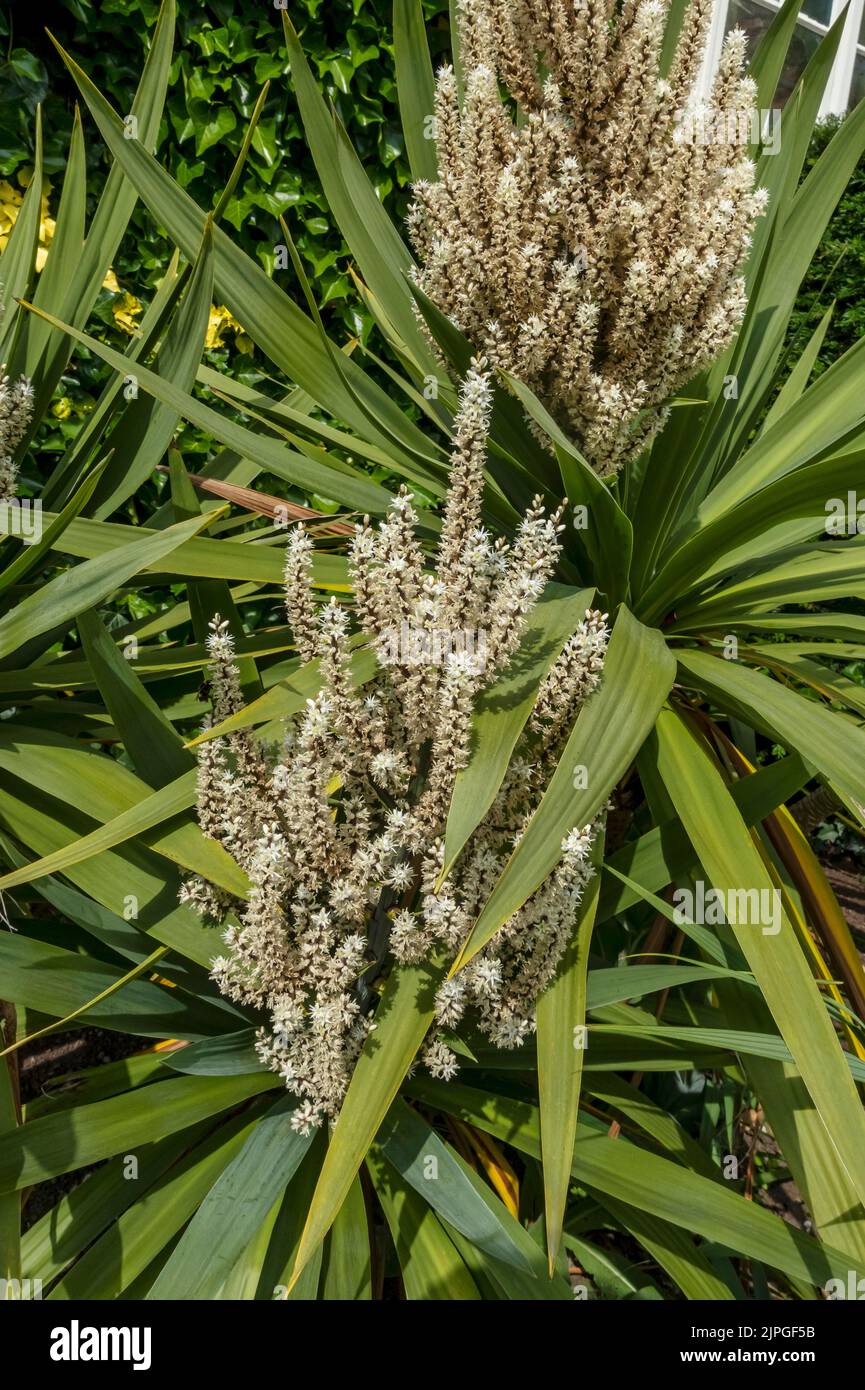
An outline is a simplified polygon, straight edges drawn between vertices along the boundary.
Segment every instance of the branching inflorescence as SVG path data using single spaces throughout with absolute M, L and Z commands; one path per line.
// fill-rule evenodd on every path
M 14 497 L 17 485 L 18 469 L 14 459 L 15 451 L 27 432 L 33 414 L 33 391 L 29 380 L 22 376 L 12 383 L 3 366 L 0 370 L 0 500 L 6 501 Z
M 481 520 L 484 457 L 492 387 L 486 362 L 477 360 L 465 378 L 456 424 L 450 484 L 434 568 L 420 541 L 412 496 L 402 488 L 380 526 L 359 525 L 349 551 L 359 635 L 350 636 L 348 612 L 334 599 L 317 609 L 312 595 L 312 541 L 300 527 L 289 538 L 285 570 L 288 613 L 300 656 L 320 663 L 321 686 L 271 759 L 247 730 L 214 737 L 200 745 L 199 824 L 237 859 L 252 881 L 247 901 L 234 906 L 199 879 L 186 884 L 183 895 L 208 917 L 223 923 L 225 952 L 213 962 L 213 975 L 226 996 L 265 1011 L 269 1021 L 258 1034 L 258 1053 L 300 1099 L 293 1122 L 304 1131 L 338 1112 L 363 1042 L 373 1025 L 377 982 L 394 965 L 453 960 L 542 794 L 579 708 L 600 680 L 608 633 L 604 615 L 589 610 L 543 680 L 533 712 L 493 804 L 442 884 L 444 830 L 457 774 L 469 762 L 471 715 L 478 696 L 510 665 L 559 554 L 559 514 L 546 515 L 539 501 L 526 514 L 512 543 L 493 542 Z M 496 1046 L 517 1047 L 533 1029 L 536 999 L 553 979 L 589 876 L 593 825 L 569 833 L 555 872 L 470 962 L 438 991 L 436 1009 L 440 1028 L 455 1028 L 467 1013 Z M 209 641 L 213 728 L 243 704 L 228 624 L 214 620 Z M 458 1068 L 454 1053 L 435 1029 L 423 1056 L 434 1075 L 450 1078 Z M 353 649 L 366 640 L 376 652 L 376 674 L 362 686 L 353 678 Z
M 601 473 L 609 473 L 645 448 L 666 419 L 664 401 L 731 342 L 744 312 L 745 292 L 739 269 L 766 194 L 754 188 L 754 165 L 742 148 L 755 100 L 755 85 L 744 74 L 746 40 L 740 29 L 729 33 L 708 102 L 698 101 L 697 90 L 713 0 L 691 0 L 669 71 L 662 77 L 661 56 L 668 0 L 460 0 L 459 21 L 464 78 L 462 96 L 452 67 L 441 67 L 436 82 L 437 181 L 416 183 L 408 228 L 421 261 L 417 284 L 490 359 L 532 388 Z M 712 128 L 727 131 L 731 138 L 704 139 Z

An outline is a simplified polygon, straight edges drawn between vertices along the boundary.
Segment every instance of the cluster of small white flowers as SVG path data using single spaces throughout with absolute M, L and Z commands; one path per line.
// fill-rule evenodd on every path
M 10 381 L 4 366 L 0 371 L 0 500 L 7 501 L 14 497 L 17 487 L 18 469 L 14 457 L 15 451 L 25 435 L 31 421 L 33 412 L 33 390 L 28 378 L 21 376 L 14 382 Z
M 287 616 L 293 632 L 297 648 L 304 661 L 313 660 L 317 649 L 317 633 L 315 611 L 311 585 L 313 557 L 313 545 L 310 535 L 299 525 L 290 532 L 286 549 L 284 575 Z
M 668 0 L 459 0 L 458 19 L 465 76 L 462 94 L 450 66 L 439 70 L 436 87 L 437 181 L 416 183 L 408 227 L 421 261 L 418 285 L 493 361 L 531 386 L 603 474 L 645 448 L 666 419 L 664 401 L 729 343 L 744 313 L 745 293 L 739 269 L 767 194 L 754 188 L 754 167 L 737 142 L 687 141 L 684 132 L 719 113 L 748 120 L 756 99 L 756 87 L 744 74 L 746 38 L 740 29 L 729 33 L 708 103 L 699 106 L 695 92 L 711 20 L 712 0 L 691 0 L 670 70 L 660 77 Z M 519 108 L 516 121 L 501 97 L 500 83 Z
M 418 537 L 411 494 L 402 489 L 378 529 L 363 521 L 349 551 L 359 627 L 379 656 L 377 675 L 364 688 L 354 684 L 348 612 L 335 598 L 316 610 L 310 588 L 312 548 L 299 530 L 289 540 L 287 605 L 301 656 L 320 661 L 321 686 L 270 763 L 248 731 L 231 732 L 203 743 L 199 763 L 199 824 L 233 854 L 251 879 L 248 900 L 233 907 L 198 879 L 186 886 L 185 898 L 223 924 L 224 952 L 213 962 L 213 975 L 224 995 L 265 1012 L 268 1022 L 258 1033 L 258 1053 L 300 1100 L 292 1122 L 303 1132 L 338 1113 L 364 1040 L 373 1026 L 378 984 L 389 964 L 455 956 L 552 773 L 570 721 L 599 678 L 607 635 L 603 614 L 588 613 L 541 687 L 537 727 L 527 727 L 493 806 L 443 886 L 438 885 L 443 861 L 442 837 L 457 775 L 469 759 L 471 718 L 477 695 L 511 660 L 530 612 L 558 562 L 560 519 L 533 505 L 512 542 L 492 542 L 480 519 L 491 384 L 484 361 L 474 361 L 464 383 L 438 553 L 428 554 Z M 533 1027 L 536 996 L 551 981 L 570 932 L 582 885 L 589 874 L 590 830 L 565 842 L 560 867 L 467 968 L 440 991 L 437 1022 L 444 1028 L 461 1021 L 467 1009 L 496 1045 L 517 1046 Z M 383 639 L 402 624 L 423 632 L 483 624 L 487 637 L 483 664 L 467 651 L 446 650 L 440 663 L 417 663 Z M 212 727 L 243 707 L 229 625 L 215 620 L 209 640 Z M 454 1051 L 436 1033 L 423 1054 L 434 1076 L 450 1077 L 458 1067 Z
M 535 1028 L 536 999 L 551 984 L 569 939 L 585 885 L 594 873 L 589 857 L 595 831 L 591 825 L 570 833 L 562 842 L 562 858 L 556 870 L 526 904 L 514 914 L 463 971 L 440 987 L 436 1000 L 437 1020 L 445 1027 L 454 1029 L 470 1006 L 476 1009 L 479 1028 L 498 1048 L 517 1048 Z
M 609 634 L 606 624 L 607 615 L 588 610 L 584 619 L 570 638 L 542 684 L 533 711 L 531 721 L 532 728 L 541 735 L 545 745 L 558 740 L 564 730 L 570 726 L 574 714 L 598 683 L 603 666 Z

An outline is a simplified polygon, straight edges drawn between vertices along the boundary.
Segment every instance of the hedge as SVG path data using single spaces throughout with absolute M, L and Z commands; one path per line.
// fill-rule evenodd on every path
M 224 217 L 241 244 L 271 270 L 274 246 L 280 242 L 277 217 L 285 215 L 323 299 L 354 333 L 364 329 L 347 269 L 347 251 L 335 232 L 303 136 L 289 80 L 279 12 L 268 0 L 218 0 L 205 4 L 184 1 L 178 8 L 178 39 L 159 145 L 160 157 L 177 179 L 203 207 L 213 206 L 228 179 L 257 96 L 266 80 L 271 86 L 238 194 L 230 201 Z M 397 110 L 391 39 L 391 0 L 289 0 L 289 11 L 324 90 L 337 109 L 384 203 L 398 216 L 408 201 L 409 172 Z M 0 14 L 0 39 L 10 55 L 0 69 L 0 176 L 10 179 L 32 158 L 36 103 L 43 102 L 48 171 L 62 172 L 74 109 L 75 89 L 44 30 L 45 9 L 21 6 L 11 34 L 9 14 Z M 159 11 L 155 0 L 66 0 L 55 9 L 49 26 L 121 112 L 127 111 L 140 73 L 144 43 Z M 115 267 L 119 285 L 144 288 L 162 274 L 170 247 L 139 207 Z M 439 54 L 448 46 L 447 0 L 423 0 L 433 48 Z M 95 196 L 106 174 L 103 154 L 88 120 L 89 171 Z
M 363 337 L 369 328 L 347 272 L 348 254 L 329 214 L 303 135 L 289 81 L 277 8 L 266 0 L 216 0 L 207 4 L 183 1 L 178 14 L 179 39 L 160 142 L 160 157 L 202 206 L 211 206 L 221 193 L 242 140 L 245 123 L 263 83 L 270 80 L 269 95 L 238 195 L 230 201 L 225 217 L 240 243 L 270 269 L 281 214 L 286 216 L 316 284 L 327 318 L 341 320 L 348 331 Z M 397 218 L 407 204 L 409 173 L 397 112 L 391 38 L 392 0 L 288 0 L 290 13 L 325 92 L 338 111 L 384 202 Z M 8 14 L 0 14 L 0 37 L 8 57 L 0 67 L 0 175 L 9 198 L 18 198 L 32 151 L 35 104 L 43 103 L 48 169 L 60 176 L 74 108 L 74 88 L 44 31 L 45 9 L 20 6 L 12 31 Z M 799 351 L 833 297 L 837 306 L 817 369 L 821 370 L 865 332 L 865 162 L 857 170 L 833 218 L 802 287 L 791 327 L 791 344 Z M 93 78 L 122 112 L 127 109 L 140 71 L 142 48 L 159 9 L 155 0 L 62 0 L 52 15 L 52 30 L 64 46 L 71 45 Z M 115 263 L 117 289 L 100 307 L 106 326 L 129 332 L 138 311 L 134 291 L 154 284 L 161 274 L 171 248 L 140 207 Z M 448 0 L 422 0 L 435 61 L 449 49 Z M 106 174 L 103 153 L 88 122 L 91 195 L 94 199 Z M 232 323 L 225 317 L 213 321 L 211 347 L 242 356 L 245 344 L 225 336 Z M 825 146 L 833 124 L 828 122 L 816 135 L 809 157 L 809 168 Z

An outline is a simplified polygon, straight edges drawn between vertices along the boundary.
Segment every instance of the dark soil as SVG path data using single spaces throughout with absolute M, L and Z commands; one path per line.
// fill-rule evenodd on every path
M 71 1078 L 82 1071 L 133 1055 L 152 1045 L 153 1040 L 89 1026 L 76 1032 L 55 1037 L 50 1035 L 21 1050 L 18 1056 L 18 1067 L 21 1103 L 26 1104 L 49 1091 L 60 1078 Z M 22 1229 L 27 1230 L 65 1195 L 79 1185 L 97 1165 L 91 1165 L 37 1185 L 26 1193 L 22 1215 Z
M 26 1104 L 50 1089 L 50 1083 L 62 1076 L 128 1057 L 152 1045 L 151 1039 L 89 1026 L 75 1033 L 41 1039 L 20 1052 L 19 1072 L 22 1103 Z
M 822 865 L 850 928 L 860 947 L 865 946 L 865 887 L 861 870 L 837 866 L 834 862 Z

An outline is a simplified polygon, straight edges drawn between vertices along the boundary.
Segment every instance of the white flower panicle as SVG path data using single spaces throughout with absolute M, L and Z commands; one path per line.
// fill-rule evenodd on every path
M 754 187 L 754 167 L 738 143 L 689 140 L 686 133 L 718 111 L 735 126 L 753 111 L 756 87 L 744 74 L 746 38 L 739 29 L 728 34 L 709 103 L 700 108 L 694 93 L 708 34 L 712 0 L 691 0 L 668 77 L 660 76 L 667 0 L 460 0 L 458 13 L 465 77 L 462 99 L 451 67 L 440 69 L 436 85 L 437 181 L 416 183 L 408 228 L 420 259 L 419 286 L 495 364 L 511 372 L 533 389 L 602 473 L 609 473 L 645 448 L 666 420 L 664 401 L 729 343 L 744 313 L 745 293 L 739 270 L 766 195 Z
M 604 615 L 589 611 L 541 686 L 534 721 L 526 728 L 493 805 L 445 879 L 443 835 L 456 778 L 470 757 L 472 711 L 479 694 L 507 667 L 559 555 L 559 519 L 535 502 L 511 543 L 492 541 L 481 518 L 491 379 L 484 360 L 475 360 L 463 386 L 441 537 L 434 557 L 420 543 L 411 493 L 402 488 L 377 529 L 366 520 L 357 528 L 350 552 L 359 634 L 378 654 L 377 674 L 362 687 L 354 683 L 349 613 L 334 599 L 316 610 L 310 586 L 312 555 L 308 538 L 298 529 L 289 540 L 286 565 L 288 609 L 300 655 L 320 662 L 321 689 L 296 719 L 284 745 L 269 762 L 248 731 L 231 732 L 202 743 L 199 759 L 199 824 L 232 853 L 250 877 L 248 900 L 233 904 L 198 879 L 186 884 L 184 898 L 223 926 L 224 948 L 213 964 L 213 976 L 228 998 L 262 1011 L 267 1021 L 258 1033 L 258 1053 L 299 1099 L 293 1122 L 303 1132 L 338 1113 L 360 1051 L 374 1023 L 374 1004 L 385 973 L 396 963 L 453 960 L 547 784 L 577 710 L 600 680 L 607 635 Z M 457 1070 L 457 1057 L 437 1031 L 470 1020 L 498 1046 L 517 1046 L 533 1029 L 536 999 L 555 974 L 590 867 L 591 826 L 567 838 L 558 869 L 455 979 L 442 986 L 437 1002 L 437 1024 L 423 1057 L 434 1076 L 448 1078 Z M 234 645 L 227 623 L 215 619 L 208 639 L 213 727 L 243 706 Z M 427 637 L 457 625 L 484 634 L 474 648 L 444 650 L 439 661 L 417 662 L 392 637 L 403 628 Z
M 0 500 L 7 501 L 14 497 L 17 488 L 18 468 L 14 458 L 15 451 L 26 433 L 31 421 L 33 412 L 33 389 L 28 378 L 21 376 L 15 382 L 11 382 L 3 366 L 0 370 Z
M 562 734 L 568 731 L 579 708 L 597 684 L 602 670 L 609 633 L 606 624 L 606 615 L 589 610 L 541 685 L 531 718 L 531 727 L 540 734 L 544 745 L 561 738 Z
M 287 545 L 284 574 L 287 616 L 292 628 L 299 653 L 304 661 L 313 660 L 317 645 L 316 621 L 311 587 L 313 555 L 312 539 L 302 527 L 295 527 L 290 534 Z

